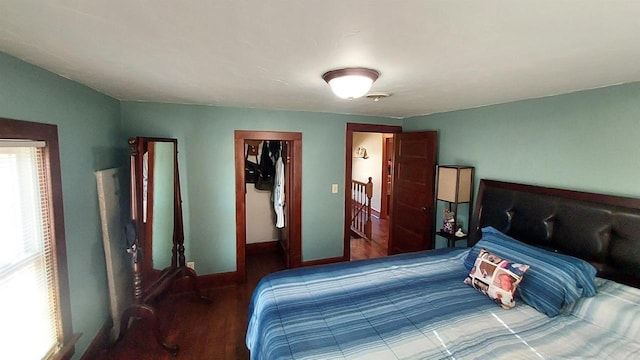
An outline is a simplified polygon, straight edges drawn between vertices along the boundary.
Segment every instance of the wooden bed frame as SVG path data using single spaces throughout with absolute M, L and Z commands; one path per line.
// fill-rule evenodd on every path
M 481 227 L 491 226 L 516 239 L 534 245 L 587 260 L 598 269 L 598 276 L 640 288 L 640 199 L 622 197 L 520 184 L 510 183 L 483 179 L 480 183 L 469 239 L 469 247 L 473 245 L 481 239 Z

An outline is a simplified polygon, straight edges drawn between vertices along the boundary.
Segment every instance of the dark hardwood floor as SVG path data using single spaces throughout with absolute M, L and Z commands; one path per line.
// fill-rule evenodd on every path
M 383 257 L 387 255 L 389 232 L 389 222 L 385 219 L 380 219 L 376 217 L 372 217 L 372 238 L 371 240 L 360 238 L 352 238 L 350 241 L 350 248 L 351 260 L 356 260 Z
M 249 352 L 245 346 L 244 339 L 246 331 L 248 304 L 254 288 L 262 277 L 270 273 L 284 269 L 282 259 L 277 252 L 247 255 L 247 283 L 203 290 L 203 294 L 212 299 L 212 303 L 206 303 L 189 294 L 168 295 L 158 300 L 155 304 L 160 318 L 162 331 L 168 341 L 179 345 L 180 349 L 177 357 L 172 356 L 157 344 L 146 321 L 137 321 L 132 324 L 124 339 L 111 349 L 103 351 L 96 359 L 103 360 L 129 359 L 144 360 L 182 359 L 186 360 L 217 359 L 249 359 Z M 351 260 L 381 257 L 387 255 L 388 229 L 388 221 L 374 218 L 372 226 L 372 240 L 358 239 L 351 239 Z

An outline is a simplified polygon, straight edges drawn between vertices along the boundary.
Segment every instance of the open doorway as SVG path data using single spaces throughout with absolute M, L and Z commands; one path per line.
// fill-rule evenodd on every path
M 403 131 L 400 126 L 395 126 L 347 123 L 346 137 L 345 202 L 345 227 L 344 256 L 345 260 L 353 260 L 386 256 L 388 252 L 388 244 L 390 224 L 390 211 L 392 194 L 391 173 L 393 166 L 393 134 Z

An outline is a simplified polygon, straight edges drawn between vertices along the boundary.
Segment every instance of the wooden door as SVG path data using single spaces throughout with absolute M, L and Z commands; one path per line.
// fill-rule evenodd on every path
M 393 254 L 425 250 L 434 248 L 434 233 L 433 229 L 434 209 L 434 178 L 436 159 L 437 133 L 433 131 L 427 132 L 403 133 L 394 135 L 393 184 L 393 191 L 391 213 L 391 224 L 389 244 L 389 253 Z

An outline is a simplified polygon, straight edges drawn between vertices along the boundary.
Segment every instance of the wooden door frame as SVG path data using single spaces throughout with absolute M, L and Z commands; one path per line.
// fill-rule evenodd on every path
M 289 141 L 291 148 L 291 157 L 289 166 L 292 182 L 285 191 L 291 191 L 291 203 L 285 205 L 291 210 L 291 215 L 288 220 L 290 229 L 289 246 L 289 253 L 290 263 L 292 268 L 301 266 L 302 255 L 301 250 L 301 205 L 302 183 L 302 133 L 297 132 L 259 131 L 236 130 L 234 134 L 235 142 L 235 174 L 236 196 L 236 263 L 238 281 L 246 282 L 246 204 L 245 181 L 245 140 L 274 140 Z
M 387 180 L 389 173 L 387 159 L 387 152 L 389 151 L 387 143 L 389 139 L 393 139 L 393 134 L 383 133 L 382 136 L 382 163 L 381 186 L 381 200 L 380 215 L 380 219 L 390 219 L 390 199 L 387 199 L 387 192 L 391 192 L 393 190 L 388 188 L 388 184 Z M 393 152 L 392 155 L 393 158 Z
M 352 123 L 346 123 L 346 130 L 345 161 L 345 180 L 344 187 L 345 191 L 344 224 L 344 240 L 343 261 L 350 261 L 350 225 L 351 221 L 350 217 L 351 211 L 351 200 L 352 194 L 351 190 L 353 151 L 353 133 L 356 132 L 387 133 L 402 133 L 402 126 L 370 124 Z M 389 226 L 391 226 L 391 221 L 389 221 Z

